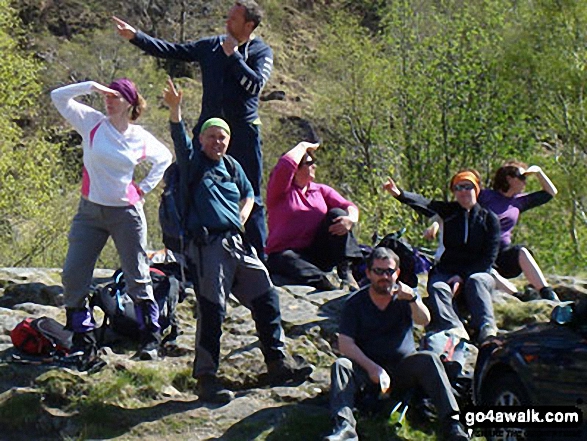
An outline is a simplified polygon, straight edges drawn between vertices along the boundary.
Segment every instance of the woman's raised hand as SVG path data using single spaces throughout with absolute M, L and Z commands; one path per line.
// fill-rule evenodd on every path
M 398 197 L 401 193 L 398 187 L 391 177 L 388 177 L 386 182 L 384 183 L 383 188 L 384 190 L 388 192 L 394 197 Z
M 94 83 L 92 87 L 93 90 L 103 95 L 104 96 L 110 96 L 117 97 L 121 95 L 118 91 L 108 88 L 108 87 L 98 83 Z

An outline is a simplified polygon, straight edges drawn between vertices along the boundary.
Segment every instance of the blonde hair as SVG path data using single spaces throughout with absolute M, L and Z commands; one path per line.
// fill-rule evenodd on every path
M 130 112 L 130 117 L 131 121 L 135 121 L 141 116 L 142 112 L 146 109 L 147 105 L 146 101 L 139 93 L 137 99 L 137 104 L 135 105 L 131 105 Z

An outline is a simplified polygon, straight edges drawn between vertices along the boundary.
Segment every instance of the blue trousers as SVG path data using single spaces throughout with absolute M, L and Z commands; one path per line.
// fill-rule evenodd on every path
M 471 325 L 477 331 L 485 324 L 495 325 L 495 320 L 491 294 L 495 284 L 493 277 L 488 273 L 476 273 L 471 275 L 465 280 L 458 297 L 454 298 L 450 286 L 446 283 L 453 275 L 444 273 L 434 268 L 430 271 L 428 279 L 429 307 L 432 319 L 430 329 L 441 330 L 464 327 L 457 313 L 456 301 L 463 301 L 471 314 Z

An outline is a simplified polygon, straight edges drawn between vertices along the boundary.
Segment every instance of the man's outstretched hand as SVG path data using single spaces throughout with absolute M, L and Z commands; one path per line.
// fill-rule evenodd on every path
M 112 15 L 112 20 L 115 22 L 117 31 L 124 39 L 129 40 L 133 39 L 136 35 L 137 32 L 135 28 L 131 26 L 127 23 Z

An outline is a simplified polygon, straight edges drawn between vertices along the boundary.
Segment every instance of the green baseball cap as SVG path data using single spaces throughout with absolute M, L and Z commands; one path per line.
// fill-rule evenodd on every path
M 218 127 L 222 129 L 228 133 L 230 135 L 231 133 L 230 128 L 227 122 L 220 118 L 214 117 L 205 121 L 201 127 L 200 131 L 200 135 L 201 134 L 207 129 L 210 127 Z

